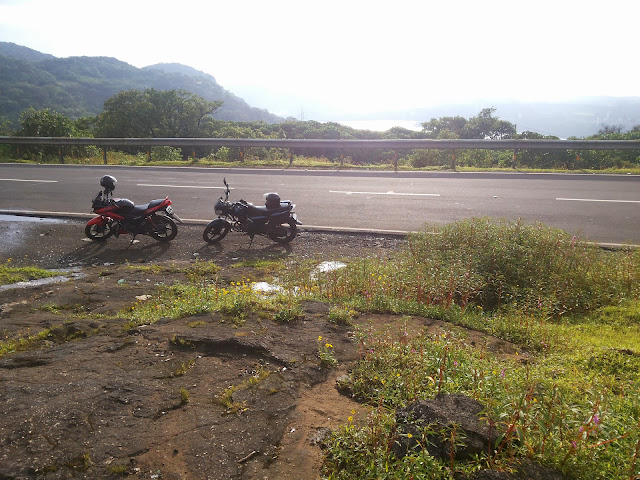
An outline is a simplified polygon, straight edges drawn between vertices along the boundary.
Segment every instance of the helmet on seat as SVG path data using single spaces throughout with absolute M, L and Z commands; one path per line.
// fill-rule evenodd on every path
M 264 195 L 265 197 L 265 206 L 270 209 L 279 208 L 280 206 L 280 196 L 276 193 L 268 193 Z
M 115 185 L 117 182 L 116 178 L 110 175 L 106 175 L 100 178 L 100 185 L 103 187 L 107 190 L 112 191 L 115 189 Z

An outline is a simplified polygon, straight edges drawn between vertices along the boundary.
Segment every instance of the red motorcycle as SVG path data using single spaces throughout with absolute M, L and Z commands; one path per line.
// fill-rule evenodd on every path
M 144 234 L 163 242 L 167 242 L 175 238 L 177 234 L 177 226 L 175 221 L 182 223 L 181 219 L 174 213 L 171 200 L 167 197 L 151 201 L 147 204 L 136 205 L 129 199 L 112 198 L 117 180 L 113 176 L 107 175 L 100 178 L 100 185 L 104 188 L 104 192 L 100 191 L 92 200 L 92 211 L 98 215 L 88 222 L 85 229 L 85 234 L 90 240 L 102 241 L 113 235 L 117 237 L 121 234 L 130 234 L 134 237 L 139 234 Z

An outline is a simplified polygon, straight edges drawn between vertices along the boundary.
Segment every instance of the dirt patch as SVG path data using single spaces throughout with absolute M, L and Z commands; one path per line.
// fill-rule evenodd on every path
M 335 381 L 359 355 L 352 337 L 352 327 L 338 326 L 327 321 L 329 305 L 313 302 L 304 303 L 304 320 L 283 324 L 251 314 L 240 327 L 216 313 L 174 320 L 163 319 L 154 324 L 125 330 L 117 311 L 136 302 L 136 297 L 157 294 L 157 285 L 186 280 L 175 266 L 202 260 L 216 261 L 228 279 L 248 276 L 259 280 L 260 270 L 231 267 L 241 261 L 288 257 L 340 260 L 355 255 L 384 255 L 402 245 L 401 238 L 304 232 L 286 248 L 258 238 L 250 249 L 248 238 L 231 235 L 216 247 L 205 245 L 200 239 L 202 226 L 181 226 L 178 239 L 163 245 L 145 237 L 133 244 L 123 237 L 98 244 L 84 241 L 82 223 L 33 225 L 24 231 L 23 241 L 3 245 L 1 261 L 52 268 L 78 267 L 84 275 L 69 282 L 0 291 L 0 331 L 5 339 L 22 339 L 47 329 L 50 333 L 38 348 L 0 357 L 0 392 L 4 412 L 0 420 L 0 478 L 106 478 L 133 473 L 139 478 L 178 479 L 317 479 L 323 455 L 318 445 L 326 431 L 344 423 L 354 409 L 359 417 L 367 408 L 338 393 Z M 416 333 L 450 328 L 438 321 L 420 318 L 400 318 L 388 315 L 362 315 L 356 322 L 367 328 Z M 340 366 L 335 370 L 322 365 L 317 356 L 318 338 L 330 339 Z M 474 342 L 490 343 L 477 333 L 467 332 Z M 496 341 L 495 349 L 509 353 L 510 345 Z M 154 269 L 135 268 L 154 264 Z

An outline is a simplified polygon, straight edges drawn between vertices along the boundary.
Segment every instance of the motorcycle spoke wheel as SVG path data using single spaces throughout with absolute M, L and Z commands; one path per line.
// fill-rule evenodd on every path
M 296 221 L 292 219 L 285 223 L 272 227 L 268 234 L 269 238 L 276 242 L 283 244 L 286 244 L 292 241 L 295 237 L 297 233 L 297 226 Z
M 86 237 L 94 241 L 104 241 L 115 233 L 114 227 L 109 223 L 101 225 L 99 224 L 87 225 L 85 229 L 85 233 Z
M 207 243 L 211 244 L 216 243 L 220 241 L 226 236 L 230 229 L 230 224 L 223 222 L 216 222 L 208 225 L 205 229 L 203 233 L 203 238 Z
M 175 238 L 177 234 L 177 226 L 171 219 L 160 215 L 152 216 L 149 222 L 151 222 L 149 235 L 159 241 L 163 242 L 167 242 Z

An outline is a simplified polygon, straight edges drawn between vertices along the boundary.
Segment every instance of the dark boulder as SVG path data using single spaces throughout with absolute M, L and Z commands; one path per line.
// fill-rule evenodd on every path
M 411 450 L 415 448 L 425 448 L 431 456 L 447 459 L 453 457 L 458 460 L 468 459 L 477 454 L 492 452 L 497 436 L 496 431 L 491 429 L 488 422 L 481 416 L 485 406 L 475 400 L 462 394 L 439 394 L 434 399 L 421 401 L 400 409 L 396 413 L 397 437 L 393 449 L 395 454 L 400 457 L 404 456 Z

